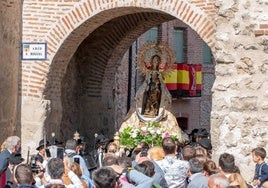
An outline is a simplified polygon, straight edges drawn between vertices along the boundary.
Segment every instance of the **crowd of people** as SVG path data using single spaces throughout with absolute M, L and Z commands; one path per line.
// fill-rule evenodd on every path
M 131 151 L 122 150 L 116 143 L 103 139 L 96 143 L 96 150 L 90 154 L 91 158 L 86 157 L 84 152 L 85 144 L 82 139 L 70 139 L 64 143 L 55 143 L 51 144 L 47 141 L 41 140 L 37 149 L 37 153 L 26 160 L 22 159 L 20 148 L 21 147 L 20 138 L 16 136 L 9 136 L 1 147 L 0 160 L 0 187 L 11 188 L 17 187 L 22 188 L 60 188 L 64 187 L 77 188 L 130 188 L 134 187 L 143 188 L 233 188 L 268 187 L 268 166 L 264 160 L 266 156 L 266 150 L 262 147 L 252 148 L 252 160 L 256 163 L 255 174 L 252 174 L 252 182 L 246 182 L 236 164 L 234 155 L 226 152 L 221 154 L 218 161 L 211 160 L 211 147 L 210 139 L 204 135 L 201 137 L 194 137 L 192 142 L 182 146 L 170 137 L 163 138 L 162 142 L 162 146 L 150 146 L 145 142 L 141 142 Z

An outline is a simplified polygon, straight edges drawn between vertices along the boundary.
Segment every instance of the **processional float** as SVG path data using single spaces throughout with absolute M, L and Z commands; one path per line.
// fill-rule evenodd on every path
M 137 64 L 140 71 L 144 74 L 145 78 L 144 82 L 139 88 L 136 94 L 135 99 L 118 132 L 115 138 L 116 141 L 119 137 L 119 145 L 122 147 L 134 147 L 141 141 L 145 141 L 151 145 L 160 145 L 163 137 L 170 136 L 182 143 L 187 139 L 184 135 L 187 135 L 180 129 L 175 116 L 171 113 L 172 103 L 172 97 L 165 84 L 163 78 L 168 76 L 171 71 L 175 61 L 174 51 L 169 48 L 167 44 L 161 43 L 148 43 L 141 48 L 137 56 Z

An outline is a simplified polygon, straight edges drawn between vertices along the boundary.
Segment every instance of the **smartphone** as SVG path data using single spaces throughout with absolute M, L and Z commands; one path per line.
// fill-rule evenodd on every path
M 147 157 L 148 153 L 147 154 L 147 150 L 142 150 L 140 156 L 143 157 Z
M 58 147 L 57 150 L 57 157 L 63 160 L 64 156 L 64 148 L 62 147 Z
M 76 157 L 74 158 L 74 162 L 78 163 L 79 165 L 80 163 L 80 159 Z
M 147 157 L 148 153 L 148 150 L 146 148 L 142 148 L 140 156 L 143 157 Z
M 47 148 L 45 149 L 46 155 L 49 159 L 51 156 L 50 150 Z

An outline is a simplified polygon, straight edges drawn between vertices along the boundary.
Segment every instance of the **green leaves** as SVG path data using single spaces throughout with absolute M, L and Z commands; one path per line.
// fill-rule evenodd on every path
M 120 145 L 123 146 L 131 148 L 135 148 L 139 143 L 143 141 L 147 142 L 150 146 L 161 146 L 162 140 L 165 137 L 171 137 L 176 140 L 178 140 L 178 136 L 168 132 L 165 128 L 161 126 L 162 125 L 158 122 L 150 122 L 145 125 L 140 127 L 131 126 L 127 127 L 120 132 L 119 135 L 120 139 L 119 140 Z

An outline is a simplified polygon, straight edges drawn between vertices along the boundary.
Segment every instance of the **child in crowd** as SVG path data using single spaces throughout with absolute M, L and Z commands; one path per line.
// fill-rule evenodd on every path
M 253 180 L 253 185 L 259 187 L 257 188 L 264 187 L 264 184 L 268 184 L 268 166 L 265 162 L 264 160 L 266 156 L 266 151 L 265 149 L 261 147 L 257 147 L 252 150 L 252 156 L 253 160 L 256 164 L 254 177 Z

